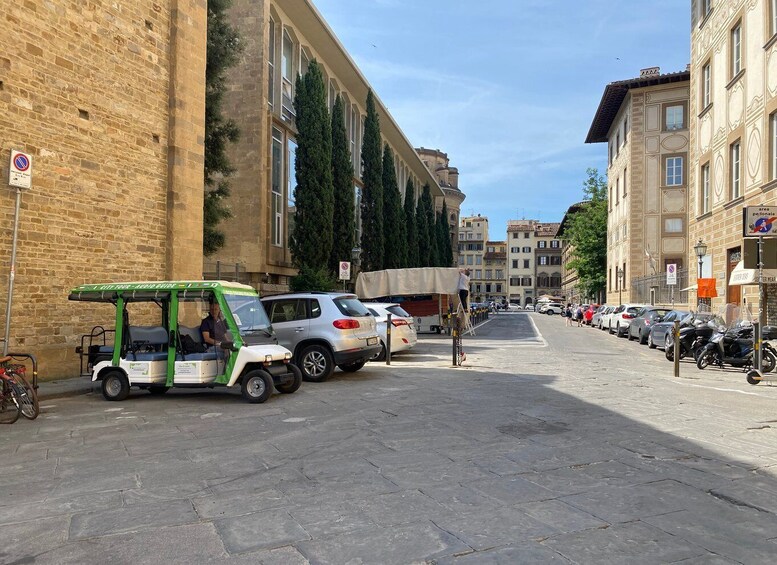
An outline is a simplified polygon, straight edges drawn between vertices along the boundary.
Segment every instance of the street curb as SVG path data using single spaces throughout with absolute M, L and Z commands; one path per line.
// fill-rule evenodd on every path
M 51 385 L 57 385 L 68 381 L 53 381 L 48 383 L 44 382 L 39 384 L 37 394 L 39 401 L 46 401 L 56 399 L 85 395 L 94 392 L 93 382 L 85 383 L 78 382 L 68 383 L 64 386 L 59 386 L 52 390 Z

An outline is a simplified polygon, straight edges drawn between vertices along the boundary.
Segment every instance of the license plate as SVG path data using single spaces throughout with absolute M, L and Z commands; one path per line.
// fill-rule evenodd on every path
M 367 339 L 367 345 L 376 345 L 378 341 L 378 338 L 376 337 L 371 337 Z

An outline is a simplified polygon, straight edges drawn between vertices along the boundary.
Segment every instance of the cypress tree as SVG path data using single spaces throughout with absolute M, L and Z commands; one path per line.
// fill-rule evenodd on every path
M 406 234 L 407 248 L 406 261 L 403 267 L 414 268 L 419 266 L 419 253 L 417 232 L 415 190 L 412 180 L 408 179 L 405 190 L 404 209 L 404 216 L 407 235 Z
M 331 124 L 327 107 L 327 94 L 320 65 L 313 59 L 304 77 L 298 77 L 296 83 L 295 109 L 298 134 L 295 167 L 297 186 L 294 192 L 296 207 L 294 227 L 290 243 L 290 249 L 294 265 L 302 271 L 327 269 L 333 246 L 333 224 L 334 200 L 332 174 L 332 139 Z
M 393 152 L 388 144 L 384 144 L 382 181 L 384 196 L 384 240 L 385 244 L 384 255 L 384 268 L 389 269 L 402 268 L 406 261 L 407 245 L 401 198 L 397 183 Z
M 379 119 L 375 106 L 374 95 L 369 89 L 366 104 L 367 108 L 362 149 L 363 176 L 362 212 L 361 270 L 366 271 L 380 270 L 384 268 L 384 224 L 381 139 Z
M 332 251 L 329 264 L 330 271 L 337 272 L 339 261 L 350 261 L 354 242 L 355 223 L 354 208 L 354 198 L 353 167 L 345 124 L 344 103 L 338 94 L 333 108 L 332 117 L 332 171 L 334 191 L 334 212 L 333 229 L 334 237 Z
M 441 215 L 442 220 L 440 230 L 441 251 L 442 267 L 453 267 L 453 255 L 452 244 L 450 236 L 450 231 L 448 221 L 448 214 L 447 203 L 444 199 Z
M 433 266 L 435 267 L 440 265 L 438 242 L 436 224 L 436 215 L 434 209 L 434 204 L 432 199 L 430 186 L 427 182 L 423 188 L 422 197 L 424 210 L 426 215 L 426 238 L 429 243 L 429 261 L 428 266 Z
M 418 259 L 417 267 L 427 267 L 432 266 L 431 259 L 431 251 L 434 240 L 429 238 L 428 220 L 426 212 L 425 203 L 423 196 L 418 199 L 416 206 L 416 225 L 417 237 Z
M 228 144 L 236 142 L 239 137 L 239 130 L 234 120 L 226 119 L 222 113 L 222 99 L 226 89 L 226 71 L 236 64 L 242 50 L 239 34 L 235 28 L 228 23 L 227 12 L 232 0 L 212 0 L 208 3 L 207 22 L 207 48 L 205 86 L 205 129 L 204 176 L 205 192 L 203 206 L 203 252 L 207 257 L 219 250 L 225 244 L 225 235 L 218 227 L 221 221 L 233 216 L 227 203 L 230 193 L 228 178 L 236 171 L 227 158 L 226 151 Z

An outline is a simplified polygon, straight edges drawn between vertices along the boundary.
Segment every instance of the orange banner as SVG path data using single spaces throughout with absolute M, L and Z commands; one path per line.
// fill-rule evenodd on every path
M 716 284 L 716 278 L 701 278 L 697 280 L 698 289 L 697 296 L 699 298 L 713 298 L 717 297 Z

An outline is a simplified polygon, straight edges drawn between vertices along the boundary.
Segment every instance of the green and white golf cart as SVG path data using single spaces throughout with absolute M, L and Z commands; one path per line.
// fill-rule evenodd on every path
M 91 335 L 86 335 L 76 350 L 87 362 L 92 381 L 101 381 L 103 397 L 107 400 L 125 400 L 132 385 L 147 390 L 153 394 L 163 394 L 171 387 L 207 387 L 240 385 L 243 397 L 249 402 L 260 403 L 268 399 L 274 388 L 283 393 L 294 393 L 300 386 L 302 378 L 299 369 L 291 363 L 291 352 L 278 344 L 257 292 L 250 286 L 225 281 L 162 281 L 100 284 L 84 284 L 71 290 L 69 300 L 87 302 L 108 303 L 115 306 L 115 331 L 96 326 Z M 203 343 L 200 324 L 210 304 L 215 302 L 219 305 L 227 331 L 219 349 Z M 152 322 L 157 325 L 132 325 L 130 317 Z M 106 336 L 113 334 L 113 345 Z

